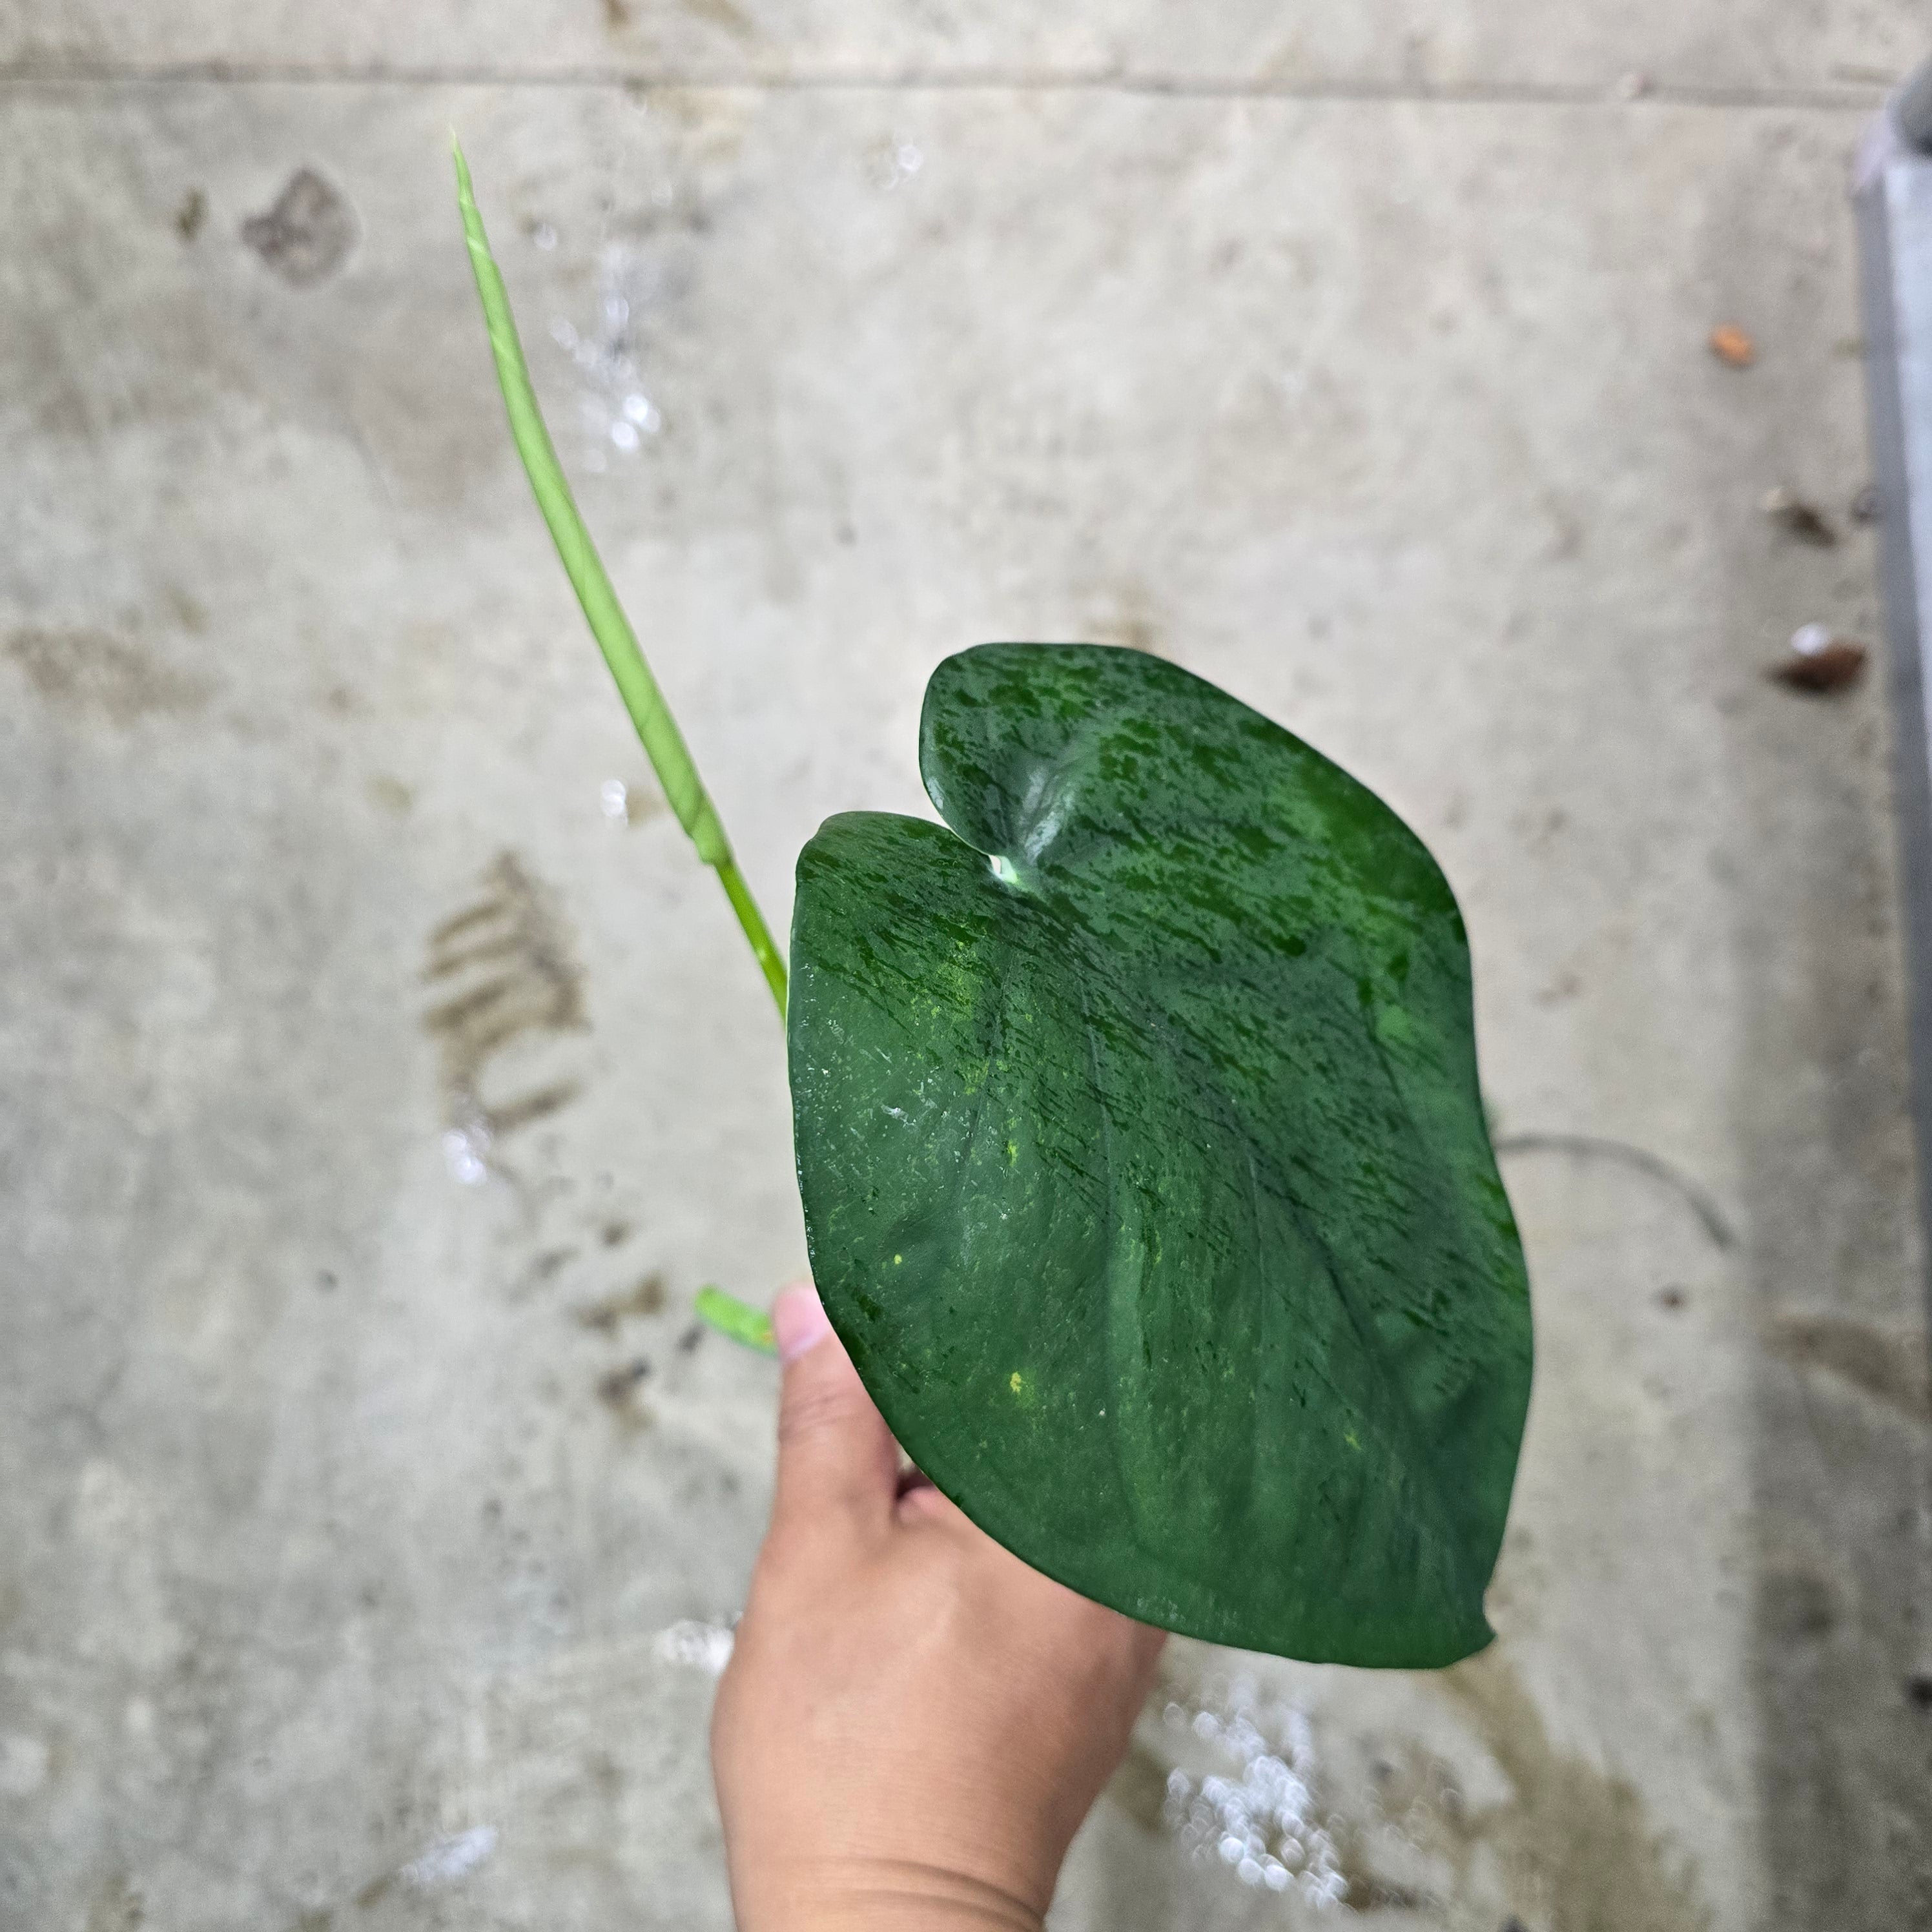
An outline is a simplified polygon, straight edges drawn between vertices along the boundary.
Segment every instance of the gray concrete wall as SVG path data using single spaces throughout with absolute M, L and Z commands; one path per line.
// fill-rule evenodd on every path
M 920 808 L 913 730 L 932 664 L 980 638 L 1086 637 L 1166 652 L 1306 734 L 1390 798 L 1438 852 L 1470 915 L 1484 1065 L 1537 1288 L 1540 1376 L 1487 1656 L 1439 1678 L 1306 1670 L 1177 1645 L 1132 1759 L 1075 1851 L 1056 1927 L 1889 1932 L 1932 1922 L 1925 1344 L 1882 678 L 1820 701 L 1761 674 L 1802 622 L 1879 641 L 1870 539 L 1844 512 L 1866 476 L 1846 159 L 1883 77 L 1924 51 L 1904 0 L 1747 5 L 1154 9 L 778 8 L 759 1 L 160 8 L 18 0 L 0 12 L 0 400 L 7 465 L 0 610 L 0 1924 L 63 1932 L 726 1926 L 704 1741 L 715 1630 L 738 1605 L 768 1496 L 772 1371 L 689 1322 L 700 1282 L 760 1295 L 802 1262 L 778 1028 L 727 910 L 664 812 L 547 547 L 502 429 L 450 196 L 447 131 L 463 134 L 566 462 L 768 910 L 784 920 L 790 856 L 832 809 Z M 1309 1787 L 1274 1840 L 1305 1848 L 1294 1884 L 1244 1883 L 1212 1844 L 1279 1765 Z M 1757 506 L 1781 482 L 1824 505 L 1844 540 L 1795 544 Z M 1754 332 L 1756 366 L 1729 370 L 1704 345 L 1720 320 Z M 303 168 L 322 184 L 280 222 L 261 220 Z

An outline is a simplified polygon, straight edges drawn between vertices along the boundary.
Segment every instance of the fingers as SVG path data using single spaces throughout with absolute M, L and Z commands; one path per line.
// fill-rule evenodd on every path
M 896 1516 L 901 1524 L 928 1524 L 942 1527 L 953 1534 L 964 1532 L 972 1536 L 981 1534 L 954 1502 L 946 1497 L 920 1472 L 916 1469 L 907 1471 L 900 1478 L 896 1499 Z
M 926 1534 L 938 1534 L 970 1547 L 979 1560 L 1006 1571 L 1009 1580 L 1024 1578 L 1028 1592 L 1053 1604 L 1056 1613 L 1072 1616 L 1091 1625 L 1094 1633 L 1088 1646 L 1096 1649 L 1103 1642 L 1114 1647 L 1138 1688 L 1128 1702 L 1136 1710 L 1154 1680 L 1168 1633 L 1084 1598 L 1036 1570 L 986 1534 L 920 1472 L 914 1468 L 901 1474 L 895 1512 L 898 1522 Z
M 891 1521 L 896 1492 L 898 1456 L 892 1437 L 860 1381 L 810 1283 L 800 1283 L 782 1290 L 772 1309 L 774 1330 L 784 1368 L 778 1420 L 778 1456 L 772 1530 L 789 1536 L 814 1534 L 836 1522 L 867 1531 L 882 1528 Z

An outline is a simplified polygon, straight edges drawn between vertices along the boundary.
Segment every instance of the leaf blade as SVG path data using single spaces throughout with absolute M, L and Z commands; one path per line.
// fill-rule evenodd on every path
M 505 284 L 488 242 L 466 158 L 452 138 L 459 208 L 500 388 L 516 448 L 564 568 L 671 808 L 704 863 L 716 869 L 783 1018 L 788 997 L 787 965 L 742 877 L 718 814 L 646 658 L 572 495 L 535 394 Z
M 1094 647 L 1006 646 L 962 653 L 934 674 L 922 729 L 922 769 L 954 830 L 872 814 L 832 819 L 801 855 L 794 931 L 793 1082 L 800 1173 L 815 1276 L 835 1324 L 908 1453 L 978 1522 L 1040 1569 L 1133 1616 L 1220 1641 L 1336 1661 L 1418 1666 L 1448 1662 L 1487 1641 L 1480 1600 L 1506 1512 L 1530 1368 L 1526 1282 L 1476 1094 L 1466 948 L 1454 899 L 1425 850 L 1378 800 L 1276 727 L 1173 666 Z

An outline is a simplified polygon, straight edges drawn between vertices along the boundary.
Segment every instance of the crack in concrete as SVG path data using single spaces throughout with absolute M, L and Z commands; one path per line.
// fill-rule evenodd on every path
M 1661 1157 L 1630 1144 L 1601 1137 L 1567 1133 L 1526 1133 L 1504 1136 L 1493 1144 L 1498 1158 L 1518 1153 L 1556 1153 L 1580 1158 L 1609 1160 L 1659 1180 L 1678 1194 L 1691 1208 L 1717 1247 L 1727 1250 L 1734 1245 L 1735 1234 L 1726 1216 L 1712 1196 L 1697 1183 Z
M 1620 92 L 1615 76 L 1599 84 L 1496 81 L 1433 85 L 1411 78 L 1334 77 L 1293 78 L 1190 74 L 1118 69 L 932 68 L 795 70 L 644 68 L 602 63 L 536 72 L 486 64 L 305 64 L 218 59 L 155 64 L 19 62 L 0 65 L 0 88 L 192 85 L 415 87 L 514 86 L 530 88 L 767 92 L 970 92 L 1112 94 L 1189 100 L 1252 100 L 1364 104 L 1598 108 L 1628 112 L 1661 106 L 1745 111 L 1790 110 L 1869 114 L 1882 105 L 1888 91 L 1880 85 L 1766 87 L 1681 85 L 1652 80 L 1634 100 Z

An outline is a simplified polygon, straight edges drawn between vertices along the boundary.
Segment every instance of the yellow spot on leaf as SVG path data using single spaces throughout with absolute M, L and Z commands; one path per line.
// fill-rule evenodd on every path
M 1023 1378 L 1020 1372 L 1016 1370 L 1010 1376 L 1010 1386 L 1012 1393 L 1017 1396 L 1023 1391 Z

